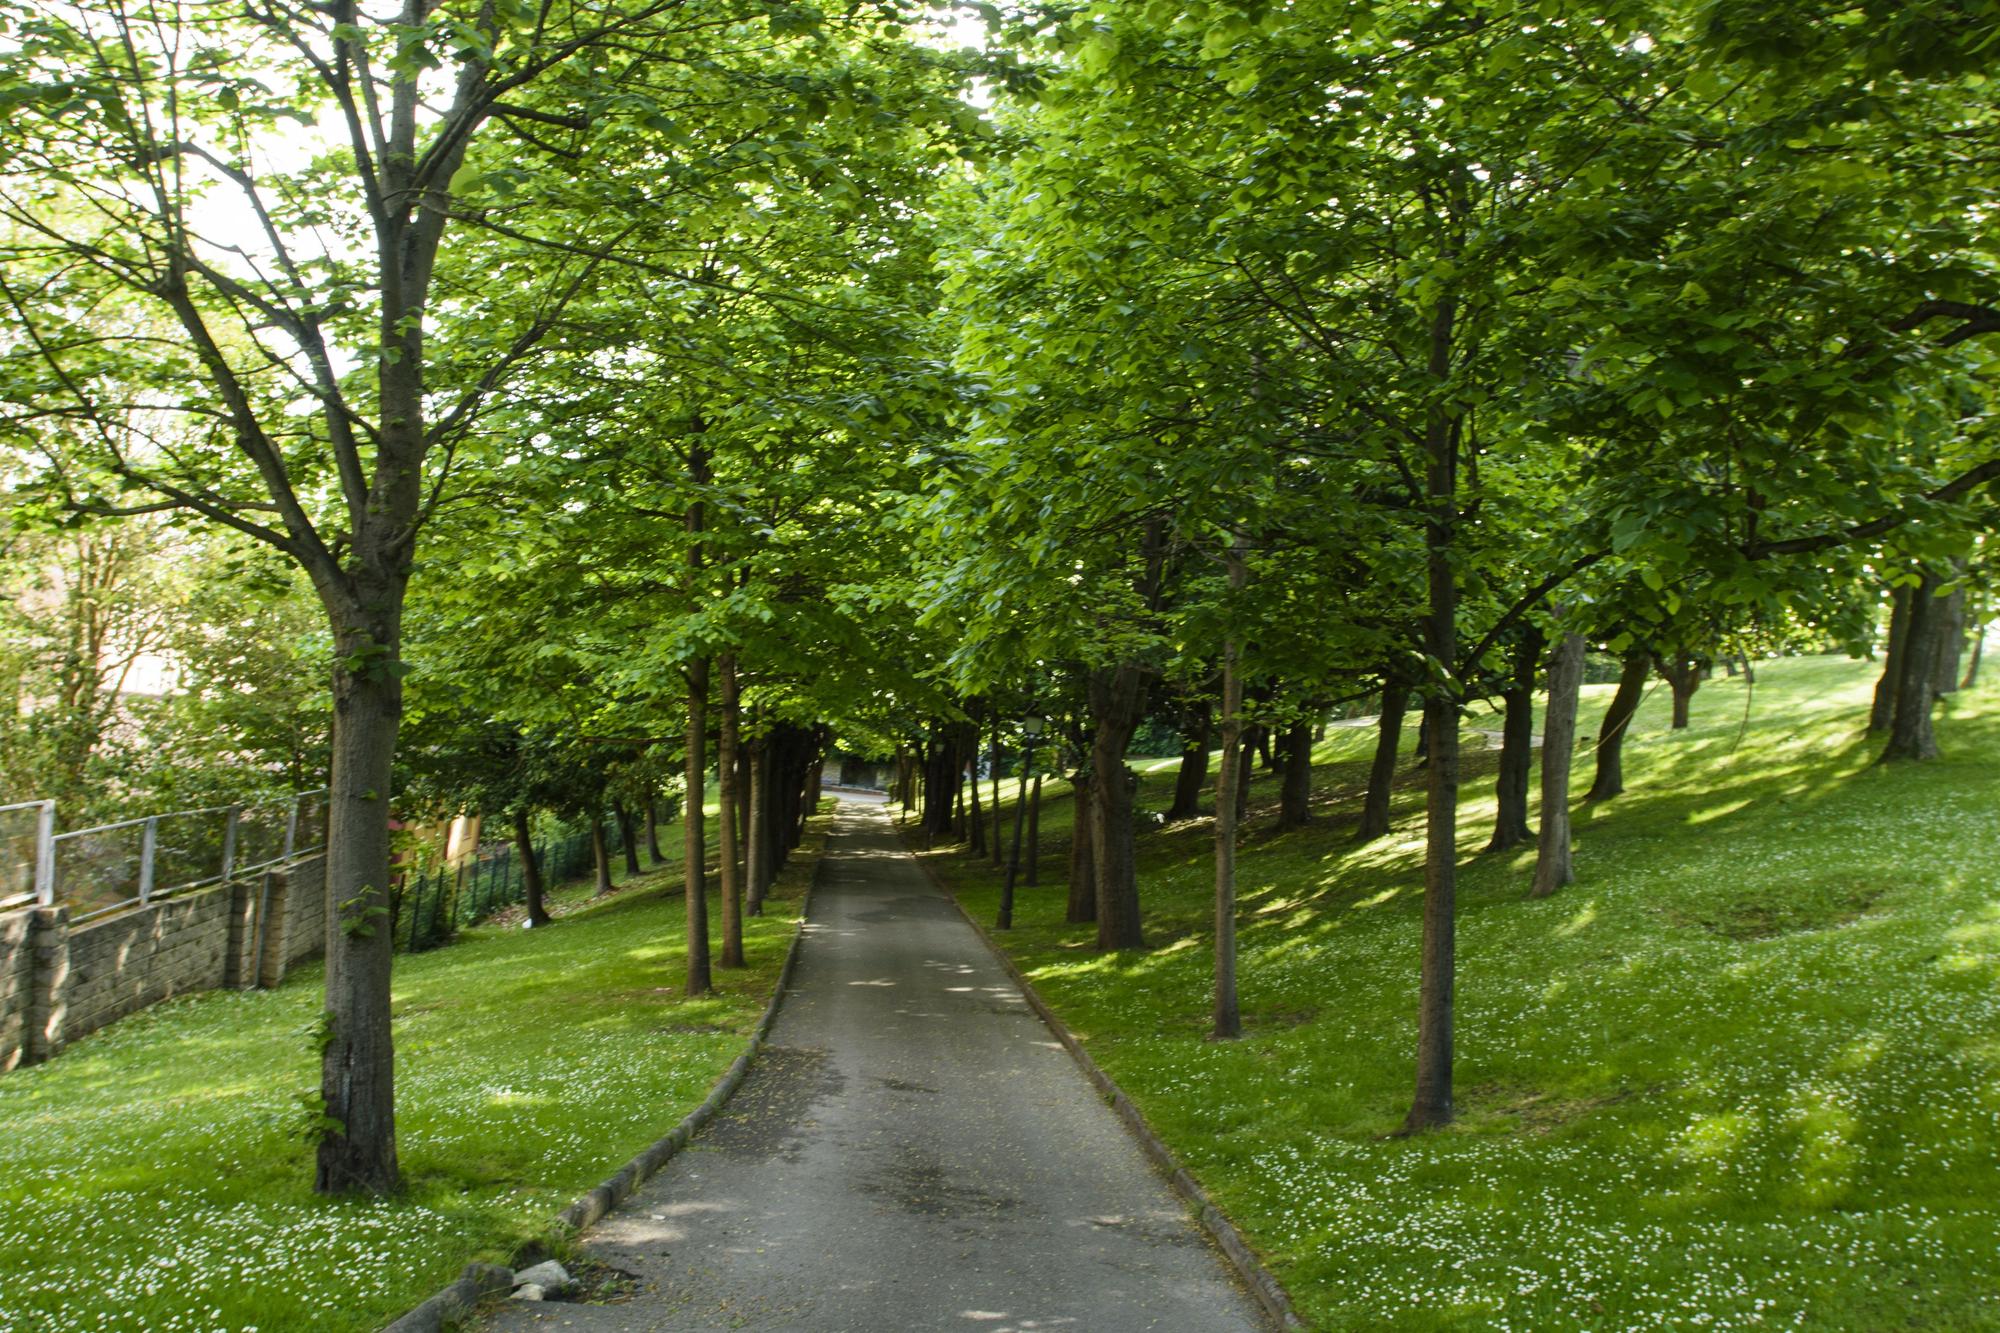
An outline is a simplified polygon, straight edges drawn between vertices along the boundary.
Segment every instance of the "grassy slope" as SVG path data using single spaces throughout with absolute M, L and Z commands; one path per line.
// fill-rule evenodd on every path
M 815 841 L 792 860 L 766 916 L 748 921 L 749 970 L 717 973 L 719 992 L 696 1001 L 679 996 L 685 937 L 677 826 L 662 833 L 670 865 L 623 883 L 617 896 L 591 906 L 587 882 L 556 894 L 565 919 L 533 933 L 497 924 L 465 932 L 456 946 L 396 959 L 399 1146 L 408 1189 L 396 1200 L 328 1202 L 310 1194 L 310 1151 L 296 1136 L 297 1094 L 318 1083 L 306 1032 L 321 1006 L 318 966 L 301 970 L 278 991 L 205 994 L 157 1006 L 83 1040 L 54 1062 L 0 1077 L 0 1329 L 371 1329 L 431 1293 L 474 1257 L 503 1261 L 558 1210 L 670 1128 L 706 1095 L 761 1016 L 796 921 Z
M 1665 689 L 1650 697 L 1627 749 L 1628 795 L 1579 815 L 1577 884 L 1541 903 L 1523 897 L 1533 854 L 1478 857 L 1491 828 L 1493 755 L 1468 756 L 1459 932 L 1459 1126 L 1415 1139 L 1390 1139 L 1411 1096 L 1421 885 L 1421 775 L 1406 774 L 1393 837 L 1361 849 L 1349 842 L 1371 733 L 1334 731 L 1319 752 L 1317 827 L 1280 835 L 1270 829 L 1276 779 L 1260 779 L 1242 861 L 1244 1041 L 1206 1042 L 1212 838 L 1206 819 L 1141 837 L 1140 866 L 1150 951 L 1106 958 L 1090 951 L 1088 929 L 1060 924 L 1070 801 L 1044 806 L 1044 887 L 1026 891 L 1009 946 L 1048 998 L 1275 1266 L 1309 1320 L 1321 1328 L 1502 1329 L 1803 1326 L 1819 1329 L 2000 1328 L 2000 824 L 2000 701 L 1990 687 L 1953 699 L 1940 723 L 1947 759 L 1921 768 L 1877 769 L 1859 727 L 1873 680 L 1867 665 L 1819 658 L 1766 664 L 1747 715 L 1741 680 L 1714 680 L 1697 695 L 1692 729 L 1667 732 Z M 933 853 L 975 914 L 991 920 L 998 876 L 953 852 Z M 1150 763 L 1141 805 L 1158 811 L 1170 800 L 1171 762 Z M 1585 735 L 1593 736 L 1611 687 L 1586 690 Z

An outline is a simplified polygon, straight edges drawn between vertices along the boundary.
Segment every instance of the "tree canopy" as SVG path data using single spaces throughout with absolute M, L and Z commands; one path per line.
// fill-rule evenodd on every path
M 742 962 L 742 931 L 833 742 L 896 764 L 932 835 L 988 836 L 953 810 L 965 773 L 990 775 L 1031 714 L 1056 719 L 1051 755 L 1088 797 L 1069 903 L 1103 950 L 1147 948 L 1127 751 L 1156 722 L 1184 738 L 1197 794 L 1219 720 L 1216 1032 L 1233 1026 L 1233 813 L 1248 752 L 1351 708 L 1377 714 L 1385 747 L 1360 832 L 1379 835 L 1405 707 L 1422 708 L 1429 826 L 1416 1089 L 1408 1131 L 1450 1121 L 1460 715 L 1499 699 L 1510 717 L 1497 848 L 1526 841 L 1535 692 L 1570 700 L 1592 649 L 1668 678 L 1680 709 L 1713 664 L 1806 643 L 1886 653 L 1884 757 L 1933 756 L 1932 702 L 1984 605 L 2000 454 L 1993 427 L 2000 301 L 1990 7 L 1492 0 L 1437 6 L 1322 0 L 1282 7 L 1222 0 L 987 11 L 984 47 L 951 51 L 928 12 L 893 2 L 834 9 L 771 0 L 508 0 L 504 3 L 0 3 L 0 518 L 0 741 L 9 798 L 53 796 L 82 812 L 328 783 L 332 893 L 318 1187 L 387 1190 L 397 1181 L 389 1016 L 391 807 L 602 822 L 684 800 L 689 993 L 711 985 L 704 799 L 718 787 L 723 967 Z M 221 735 L 229 763 L 118 761 L 116 662 L 156 644 L 183 682 L 147 722 L 182 755 Z M 1544 825 L 1537 893 L 1571 875 L 1565 826 Z M 1593 798 L 1616 795 L 1619 726 L 1607 718 Z M 1543 767 L 1543 809 L 1568 808 L 1568 763 Z

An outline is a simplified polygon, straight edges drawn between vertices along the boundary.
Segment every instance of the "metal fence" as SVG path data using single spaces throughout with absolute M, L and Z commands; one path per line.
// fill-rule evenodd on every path
M 460 866 L 407 876 L 402 882 L 395 902 L 397 946 L 410 953 L 448 944 L 460 926 L 475 924 L 502 908 L 521 902 L 525 896 L 525 880 L 515 848 L 510 844 L 461 862 Z M 574 878 L 594 865 L 589 834 L 584 831 L 534 848 L 545 886 L 553 887 Z M 619 854 L 624 849 L 620 830 L 614 823 L 607 831 L 607 856 Z
M 54 802 L 44 801 L 0 807 L 0 910 L 32 904 L 66 904 L 78 921 L 214 884 L 318 850 L 325 841 L 326 792 L 317 791 L 255 806 L 228 806 L 170 812 L 60 833 L 55 832 Z

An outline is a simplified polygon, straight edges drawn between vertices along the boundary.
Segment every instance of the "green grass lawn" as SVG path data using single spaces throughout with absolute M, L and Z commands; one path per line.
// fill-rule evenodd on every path
M 299 1094 L 318 1085 L 307 1033 L 322 1004 L 319 967 L 303 968 L 274 992 L 212 992 L 156 1006 L 82 1040 L 51 1063 L 0 1076 L 0 1330 L 372 1330 L 434 1291 L 474 1258 L 505 1262 L 521 1244 L 543 1234 L 554 1213 L 672 1127 L 706 1095 L 753 1030 L 774 984 L 825 827 L 822 820 L 775 889 L 766 915 L 746 923 L 750 969 L 717 973 L 718 992 L 696 1001 L 681 998 L 685 935 L 678 863 L 621 882 L 617 895 L 589 904 L 589 882 L 560 890 L 563 920 L 532 932 L 497 923 L 465 932 L 454 946 L 397 958 L 394 986 L 400 1154 L 408 1188 L 396 1199 L 325 1201 L 310 1193 L 311 1151 L 297 1136 Z M 680 828 L 661 838 L 677 859 Z
M 1861 735 L 1874 668 L 1833 658 L 1764 663 L 1752 694 L 1738 678 L 1704 685 L 1689 730 L 1668 732 L 1665 688 L 1650 697 L 1627 747 L 1627 795 L 1578 813 L 1578 882 L 1544 902 L 1525 898 L 1533 853 L 1481 856 L 1493 812 L 1493 754 L 1470 753 L 1463 814 L 1456 1127 L 1407 1140 L 1392 1138 L 1412 1092 L 1421 899 L 1421 773 L 1404 775 L 1392 837 L 1359 849 L 1351 843 L 1372 731 L 1333 731 L 1318 752 L 1316 826 L 1275 833 L 1276 778 L 1260 778 L 1241 863 L 1243 1041 L 1207 1041 L 1213 836 L 1207 819 L 1142 835 L 1139 867 L 1149 950 L 1108 957 L 1091 951 L 1091 928 L 1061 924 L 1069 800 L 1044 804 L 1043 886 L 1024 892 L 1007 944 L 1044 994 L 1269 1260 L 1312 1325 L 1326 1329 L 2000 1328 L 2000 701 L 1990 687 L 1953 697 L 1940 712 L 1943 761 L 1919 767 L 1872 767 L 1877 744 Z M 958 850 L 931 854 L 977 917 L 992 920 L 999 877 Z M 1168 805 L 1173 763 L 1148 761 L 1142 807 Z M 1593 738 L 1609 685 L 1587 688 L 1583 734 Z

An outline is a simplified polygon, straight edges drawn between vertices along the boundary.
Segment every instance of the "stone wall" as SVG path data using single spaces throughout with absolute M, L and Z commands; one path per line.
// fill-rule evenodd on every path
M 67 1042 L 161 1000 L 199 990 L 277 984 L 290 964 L 317 954 L 324 945 L 324 856 L 240 881 L 179 896 L 75 926 L 64 907 L 36 908 L 0 916 L 0 1070 L 49 1058 Z
M 70 974 L 63 1031 L 67 1040 L 98 1029 L 118 1018 L 175 995 L 221 987 L 230 971 L 229 954 L 241 955 L 247 885 L 233 884 L 174 898 L 69 929 L 68 940 Z
M 20 1062 L 24 1049 L 33 974 L 31 945 L 32 913 L 27 910 L 0 915 L 0 1071 L 12 1068 Z
M 325 898 L 325 857 L 319 856 L 290 867 L 284 926 L 282 962 L 286 966 L 303 960 L 320 956 L 324 949 L 328 916 Z

